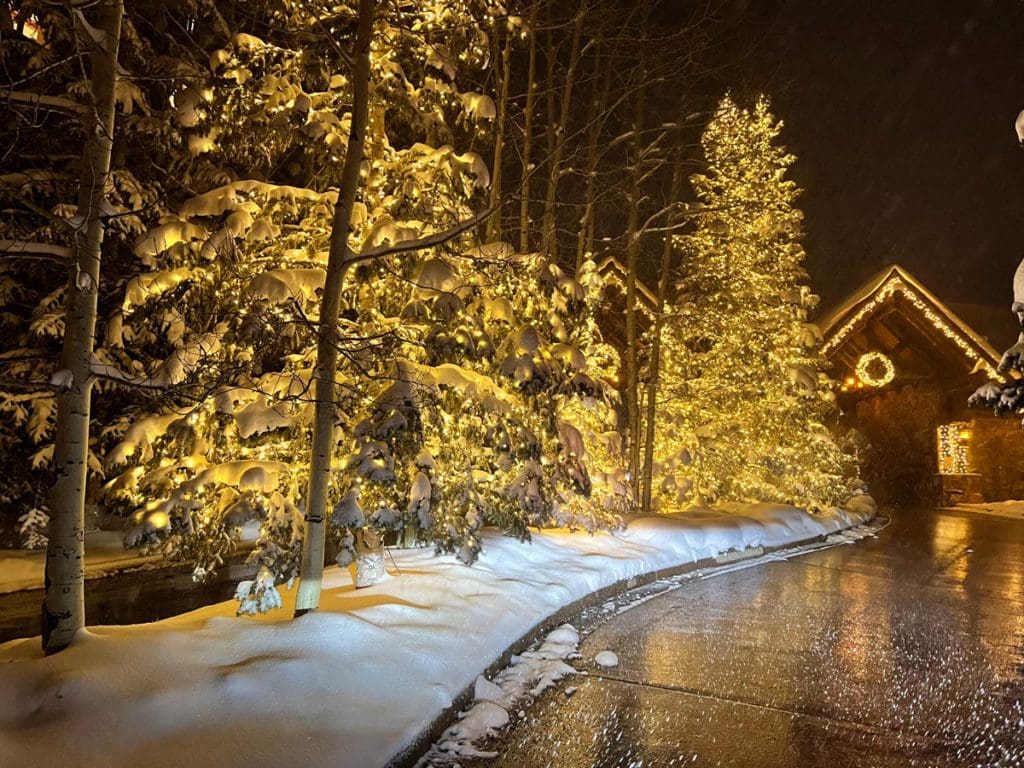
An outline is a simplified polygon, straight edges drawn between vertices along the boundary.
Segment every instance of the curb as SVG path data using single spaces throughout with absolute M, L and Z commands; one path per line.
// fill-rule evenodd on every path
M 874 521 L 878 515 L 877 510 L 870 518 L 836 530 L 826 535 L 817 535 L 774 546 L 732 550 L 693 562 L 649 572 L 624 579 L 589 594 L 565 606 L 539 622 L 530 630 L 508 646 L 502 654 L 478 674 L 490 679 L 510 664 L 512 656 L 521 654 L 555 628 L 570 621 L 584 611 L 622 593 L 668 578 L 694 571 L 729 565 L 762 557 L 767 554 L 794 549 L 816 542 L 823 542 L 830 536 Z M 452 699 L 451 704 L 436 718 L 404 749 L 385 764 L 385 768 L 412 768 L 427 749 L 436 742 L 448 727 L 457 722 L 459 713 L 467 708 L 473 701 L 476 680 Z

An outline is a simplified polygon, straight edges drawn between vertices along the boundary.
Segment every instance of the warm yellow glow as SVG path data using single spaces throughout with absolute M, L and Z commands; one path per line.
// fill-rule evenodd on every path
M 857 376 L 863 384 L 873 387 L 882 387 L 892 382 L 895 376 L 895 367 L 889 358 L 880 352 L 868 352 L 861 356 L 856 366 Z
M 46 45 L 46 37 L 45 32 L 41 25 L 38 17 L 33 14 L 24 19 L 22 30 L 22 34 L 27 38 L 32 40 L 40 45 Z M 17 24 L 19 20 L 19 14 L 12 10 L 10 13 L 12 21 Z
M 968 446 L 971 435 L 966 422 L 954 422 L 938 426 L 937 434 L 938 470 L 940 474 L 965 474 L 970 471 L 968 453 Z
M 983 370 L 992 379 L 998 379 L 999 375 L 990 363 L 977 350 L 976 346 L 961 333 L 950 326 L 943 317 L 933 310 L 914 287 L 902 279 L 899 275 L 893 274 L 868 302 L 863 305 L 846 323 L 827 340 L 822 349 L 823 353 L 827 355 L 833 351 L 878 307 L 898 293 L 903 294 L 926 318 L 932 325 L 959 348 L 973 364 Z
M 665 507 L 695 502 L 771 500 L 809 506 L 834 503 L 845 494 L 851 463 L 825 425 L 834 419 L 834 400 L 816 341 L 807 334 L 808 315 L 817 301 L 804 283 L 804 251 L 800 244 L 802 214 L 796 206 L 799 189 L 785 176 L 794 159 L 777 141 L 781 128 L 763 100 L 747 110 L 726 97 L 701 140 L 709 170 L 691 179 L 704 211 L 696 216 L 694 233 L 674 238 L 682 253 L 684 275 L 675 292 L 687 300 L 668 309 L 663 337 L 665 390 L 660 393 L 656 420 L 657 458 L 662 467 L 661 499 Z M 862 386 L 851 376 L 844 386 Z

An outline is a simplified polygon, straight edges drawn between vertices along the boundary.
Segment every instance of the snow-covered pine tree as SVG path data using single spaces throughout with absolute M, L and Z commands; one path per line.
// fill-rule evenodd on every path
M 87 51 L 79 38 L 83 10 L 64 5 L 26 0 L 13 11 L 13 24 L 0 46 L 0 95 L 6 107 L 0 122 L 0 145 L 5 146 L 4 171 L 0 176 L 0 202 L 5 212 L 0 221 L 0 330 L 9 345 L 0 359 L 0 452 L 5 456 L 0 481 L 0 530 L 5 528 L 32 504 L 45 508 L 42 491 L 50 482 L 57 399 L 49 379 L 57 367 L 65 325 L 68 256 L 86 218 L 76 210 L 82 145 L 86 136 L 90 85 L 83 78 Z M 100 332 L 95 354 L 100 361 L 112 362 L 102 341 L 104 320 L 124 287 L 122 276 L 129 271 L 131 244 L 143 232 L 142 218 L 159 202 L 162 177 L 155 169 L 166 161 L 164 122 L 154 117 L 154 106 L 184 58 L 162 32 L 175 4 L 133 3 L 123 21 L 117 68 L 122 72 L 115 85 L 117 150 L 120 160 L 105 176 L 103 277 L 97 298 Z M 113 385 L 97 381 L 91 421 L 102 426 L 123 407 L 126 398 L 106 398 Z M 88 457 L 91 481 L 102 475 L 94 428 Z M 133 19 L 145 13 L 147 37 L 139 33 Z
M 802 215 L 795 205 L 799 189 L 785 175 L 795 159 L 776 142 L 781 128 L 763 97 L 751 108 L 740 107 L 729 95 L 721 101 L 701 140 L 708 169 L 691 180 L 703 209 L 696 217 L 694 233 L 678 238 L 683 254 L 683 273 L 665 331 L 663 382 L 665 398 L 657 443 L 663 468 L 662 504 L 672 507 L 681 501 L 776 500 L 814 507 L 842 500 L 849 463 L 827 428 L 834 409 L 830 383 L 821 370 L 818 333 L 807 317 L 816 300 L 805 284 L 804 251 L 799 243 Z
M 107 492 L 131 509 L 146 501 L 128 538 L 132 543 L 159 540 L 175 554 L 195 560 L 199 577 L 217 565 L 231 547 L 231 532 L 250 517 L 266 520 L 261 562 L 285 580 L 295 574 L 295 516 L 303 495 L 304 455 L 308 442 L 313 333 L 324 274 L 331 213 L 347 139 L 352 86 L 342 41 L 351 34 L 356 11 L 326 3 L 266 2 L 256 12 L 222 4 L 224 24 L 239 23 L 209 56 L 209 69 L 175 94 L 175 126 L 193 158 L 186 184 L 208 190 L 181 202 L 138 242 L 135 253 L 147 268 L 126 289 L 122 323 L 134 353 L 146 352 L 138 367 L 159 383 L 177 386 L 176 396 L 163 412 L 125 420 L 123 441 L 110 452 L 111 466 L 134 465 L 111 482 Z M 470 216 L 473 194 L 487 185 L 487 169 L 479 157 L 439 143 L 456 135 L 449 127 L 474 116 L 487 96 L 459 93 L 453 84 L 457 69 L 484 55 L 488 41 L 468 14 L 472 4 L 438 2 L 413 7 L 389 3 L 381 10 L 372 61 L 372 89 L 363 186 L 356 208 L 351 247 L 360 254 L 441 230 Z M 390 345 L 395 343 L 416 260 L 400 254 L 359 265 L 342 292 L 342 350 L 347 370 L 338 377 L 344 392 L 341 417 L 364 398 L 362 381 L 386 376 Z
M 139 241 L 135 253 L 150 267 L 129 284 L 122 309 L 132 348 L 149 352 L 145 373 L 176 388 L 179 399 L 163 412 L 137 415 L 109 456 L 111 466 L 128 465 L 108 486 L 110 497 L 137 511 L 129 542 L 158 544 L 177 556 L 194 559 L 199 577 L 221 563 L 245 523 L 263 521 L 257 560 L 280 582 L 296 575 L 297 515 L 303 502 L 304 448 L 308 441 L 313 333 L 334 195 L 329 186 L 347 135 L 348 83 L 342 61 L 332 74 L 328 47 L 311 75 L 309 50 L 284 47 L 246 32 L 233 34 L 228 47 L 212 52 L 208 86 L 189 86 L 177 100 L 179 129 L 210 170 L 192 177 L 196 186 L 218 166 L 230 178 L 254 164 L 261 176 L 285 166 L 292 186 L 261 179 L 216 180 L 210 190 L 180 203 Z M 516 257 L 504 245 L 473 250 L 464 236 L 430 248 L 360 263 L 343 292 L 340 450 L 353 453 L 332 480 L 336 528 L 344 557 L 359 526 L 398 527 L 472 560 L 479 548 L 474 533 L 487 521 L 516 534 L 553 519 L 554 484 L 570 474 L 561 460 L 555 407 L 586 391 L 598 434 L 610 432 L 605 390 L 583 370 L 569 343 L 600 349 L 591 304 L 598 280 L 591 270 L 586 291 L 536 257 Z M 455 92 L 455 72 L 485 48 L 461 5 L 449 14 L 425 7 L 423 20 L 389 6 L 381 10 L 380 46 L 374 52 L 367 174 L 357 207 L 352 243 L 356 253 L 390 247 L 469 219 L 476 190 L 486 187 L 486 169 L 478 157 L 414 140 L 457 134 L 446 126 L 490 113 L 485 95 Z M 529 323 L 538 324 L 537 346 L 507 344 L 501 361 L 497 349 Z M 308 178 L 282 158 L 319 154 Z M 249 121 L 259 141 L 242 142 Z M 278 153 L 264 162 L 252 149 Z M 427 64 L 416 64 L 416 39 Z M 310 30 L 323 20 L 304 16 Z M 273 34 L 288 37 L 283 22 Z M 499 361 L 518 362 L 502 372 Z M 568 355 L 572 364 L 550 361 Z
M 590 529 L 611 525 L 628 506 L 616 449 L 618 443 L 607 377 L 618 361 L 601 340 L 593 315 L 602 282 L 589 262 L 575 281 L 538 254 L 516 254 L 506 244 L 494 243 L 456 257 L 436 257 L 422 264 L 402 325 L 411 342 L 401 348 L 405 356 L 354 429 L 355 446 L 346 464 L 351 485 L 335 515 L 335 523 L 351 528 L 366 525 L 404 530 L 409 540 L 422 539 L 471 563 L 479 551 L 478 529 L 486 523 L 522 537 L 530 525 L 566 525 Z

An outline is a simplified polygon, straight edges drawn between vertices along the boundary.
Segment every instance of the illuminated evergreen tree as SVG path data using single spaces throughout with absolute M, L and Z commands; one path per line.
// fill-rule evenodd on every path
M 248 518 L 265 519 L 274 539 L 267 564 L 286 578 L 294 572 L 291 554 L 298 544 L 295 517 L 301 501 L 311 399 L 312 347 L 335 193 L 348 136 L 352 87 L 347 57 L 356 11 L 334 4 L 280 1 L 224 8 L 222 24 L 239 24 L 210 51 L 208 70 L 198 71 L 175 95 L 174 129 L 191 156 L 185 183 L 203 193 L 178 203 L 135 247 L 146 270 L 127 286 L 118 339 L 138 358 L 136 367 L 156 384 L 176 387 L 167 411 L 124 418 L 111 434 L 125 437 L 110 454 L 109 465 L 135 464 L 111 481 L 107 492 L 130 508 L 148 499 L 129 540 L 160 539 L 178 555 L 196 559 L 198 576 L 221 561 L 231 544 L 230 533 Z M 474 192 L 487 186 L 487 168 L 476 154 L 458 154 L 445 141 L 456 137 L 449 125 L 465 124 L 471 132 L 482 95 L 460 93 L 453 84 L 458 69 L 484 57 L 488 44 L 469 12 L 487 13 L 483 5 L 444 1 L 430 4 L 387 4 L 379 13 L 372 52 L 370 121 L 351 247 L 362 254 L 435 232 L 471 216 Z M 355 413 L 366 396 L 358 381 L 384 376 L 417 260 L 398 254 L 366 261 L 352 271 L 342 296 L 342 336 L 347 369 L 338 375 L 344 394 L 339 415 Z
M 407 541 L 428 541 L 471 562 L 479 550 L 478 528 L 489 523 L 523 537 L 529 524 L 607 524 L 621 505 L 608 438 L 609 394 L 601 379 L 610 363 L 593 319 L 600 282 L 591 266 L 573 281 L 537 255 L 518 255 L 499 243 L 477 248 L 469 232 L 402 253 L 382 253 L 468 222 L 489 181 L 480 157 L 451 148 L 495 112 L 487 95 L 457 91 L 456 76 L 485 55 L 490 18 L 484 5 L 441 0 L 428 4 L 380 6 L 372 51 L 370 116 L 364 172 L 350 244 L 360 256 L 343 289 L 336 468 L 331 483 L 334 531 L 345 563 L 357 531 L 398 529 Z M 351 89 L 346 64 L 323 29 L 349 34 L 353 12 L 315 3 L 268 2 L 264 37 L 241 31 L 210 54 L 210 69 L 177 93 L 175 127 L 192 156 L 189 184 L 204 192 L 182 201 L 138 242 L 135 253 L 147 268 L 128 285 L 112 345 L 133 350 L 139 375 L 174 390 L 167 408 L 124 418 L 107 433 L 116 440 L 107 462 L 118 473 L 107 486 L 107 495 L 135 517 L 127 539 L 194 562 L 198 578 L 218 567 L 243 529 L 262 528 L 254 558 L 263 570 L 241 595 L 244 611 L 275 605 L 273 585 L 296 576 L 309 441 L 315 330 L 338 170 L 346 149 Z M 581 436 L 595 436 L 593 449 L 575 440 L 570 421 Z
M 720 104 L 702 139 L 707 171 L 691 179 L 701 205 L 692 234 L 677 239 L 683 254 L 682 272 L 665 335 L 665 402 L 658 444 L 663 467 L 662 503 L 672 505 L 687 497 L 694 501 L 755 500 L 784 501 L 812 507 L 842 500 L 847 461 L 826 427 L 833 410 L 829 381 L 820 371 L 817 329 L 806 320 L 816 300 L 804 283 L 803 250 L 799 243 L 802 213 L 794 206 L 799 190 L 785 175 L 795 159 L 776 143 L 781 128 L 762 97 L 752 108 L 739 107 L 728 95 Z

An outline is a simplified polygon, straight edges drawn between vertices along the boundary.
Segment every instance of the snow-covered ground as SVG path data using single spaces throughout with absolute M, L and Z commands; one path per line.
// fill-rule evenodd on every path
M 0 753 L 10 765 L 146 766 L 214 766 L 289 765 L 373 768 L 403 752 L 505 649 L 559 609 L 595 591 L 625 579 L 738 550 L 778 546 L 829 534 L 870 519 L 874 506 L 862 498 L 842 509 L 813 516 L 792 507 L 760 504 L 634 520 L 622 533 L 589 535 L 559 530 L 534 533 L 531 545 L 486 532 L 483 557 L 471 569 L 426 549 L 397 551 L 389 564 L 390 578 L 378 586 L 355 591 L 349 570 L 327 571 L 320 612 L 289 622 L 295 592 L 286 592 L 283 608 L 257 619 L 234 618 L 235 603 L 223 603 L 150 625 L 91 628 L 62 654 L 43 659 L 36 638 L 0 645 Z
M 1015 519 L 1024 519 L 1024 500 L 1009 500 L 1007 501 L 980 503 L 961 503 L 949 508 L 954 511 L 965 511 Z
M 159 555 L 141 557 L 137 551 L 125 549 L 123 545 L 123 533 L 119 531 L 94 531 L 86 534 L 86 578 L 93 578 L 128 568 L 133 568 L 160 563 L 164 559 Z M 0 549 L 0 594 L 25 589 L 42 588 L 45 559 L 45 550 L 18 550 Z

